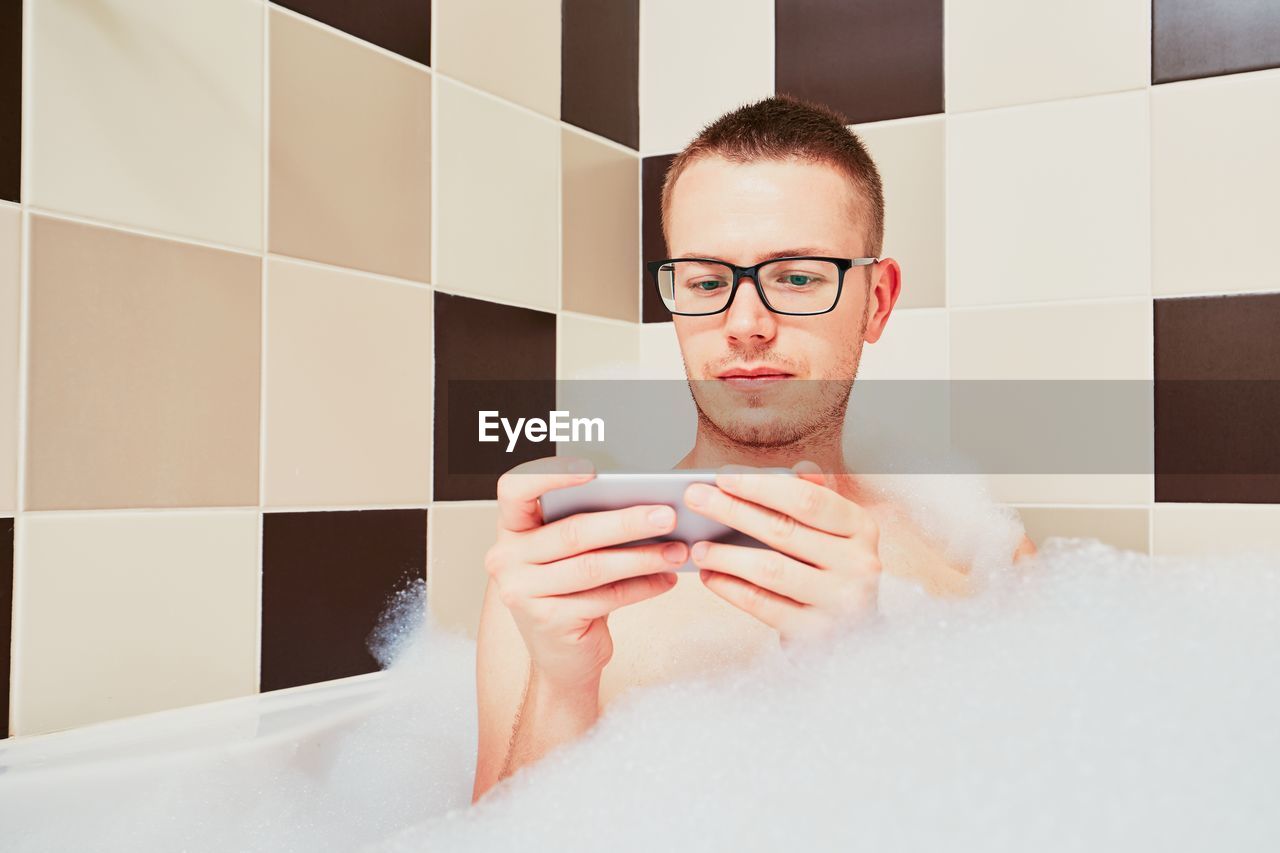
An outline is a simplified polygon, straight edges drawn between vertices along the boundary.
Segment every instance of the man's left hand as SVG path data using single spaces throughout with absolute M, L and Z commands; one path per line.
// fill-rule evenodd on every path
M 702 541 L 694 544 L 691 555 L 704 584 L 717 595 L 777 630 L 784 648 L 796 642 L 826 636 L 838 628 L 876 613 L 881 567 L 878 550 L 879 526 L 865 509 L 836 492 L 832 479 L 807 460 L 792 467 L 798 477 L 750 472 L 757 470 L 736 465 L 718 472 L 715 485 L 693 484 L 685 492 L 685 502 L 694 510 L 757 539 L 770 547 L 763 548 Z

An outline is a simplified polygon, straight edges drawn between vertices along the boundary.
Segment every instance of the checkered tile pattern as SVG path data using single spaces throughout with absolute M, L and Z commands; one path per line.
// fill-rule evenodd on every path
M 483 579 L 478 563 L 495 524 L 490 480 L 444 472 L 440 389 L 451 379 L 568 377 L 602 359 L 636 360 L 658 374 L 681 375 L 673 330 L 639 276 L 641 260 L 663 252 L 655 205 L 665 163 L 706 123 L 728 108 L 780 91 L 826 103 L 843 112 L 875 156 L 887 189 L 886 253 L 902 264 L 904 291 L 883 339 L 865 351 L 862 377 L 1280 380 L 1280 5 L 1219 0 L 983 0 L 387 0 L 383 2 L 220 0 L 0 0 L 0 532 L 0 696 L 0 720 L 16 735 L 375 671 L 364 641 L 391 593 L 425 577 L 438 619 L 473 631 Z M 1204 456 L 1228 466 L 1276 454 L 1277 400 L 1262 393 L 1224 416 L 1156 396 L 1157 476 L 1000 477 L 998 495 L 1019 507 L 1032 536 L 1085 535 L 1159 555 L 1280 543 L 1280 479 L 1274 476 L 1162 476 Z

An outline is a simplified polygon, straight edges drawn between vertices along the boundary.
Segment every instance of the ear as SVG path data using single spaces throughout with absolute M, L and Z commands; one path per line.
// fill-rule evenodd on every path
M 875 343 L 881 337 L 891 312 L 900 294 L 901 286 L 901 270 L 897 262 L 891 258 L 885 258 L 873 267 L 871 287 L 868 294 L 869 306 L 871 311 L 863 337 L 866 343 Z

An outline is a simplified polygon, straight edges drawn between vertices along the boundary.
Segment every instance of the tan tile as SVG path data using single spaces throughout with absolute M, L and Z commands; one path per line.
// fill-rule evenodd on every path
M 953 379 L 1123 379 L 1146 380 L 1152 378 L 1152 307 L 1149 298 L 1117 301 L 952 310 L 950 320 L 951 373 Z
M 255 257 L 44 217 L 31 216 L 31 236 L 26 508 L 47 509 L 257 505 L 258 475 L 261 261 Z
M 255 510 L 200 513 L 70 513 L 28 514 L 19 519 L 20 554 L 17 566 L 13 712 L 14 734 L 25 735 L 54 731 L 97 721 L 256 693 L 259 603 L 258 514 Z
M 240 247 L 262 248 L 263 154 L 263 17 L 261 3 L 250 0 L 209 0 L 180 4 L 162 0 L 42 0 L 29 6 L 30 97 L 26 102 L 29 127 L 27 204 Z
M 276 253 L 421 281 L 430 278 L 431 210 L 431 85 L 429 72 L 332 33 L 308 21 L 273 9 L 270 15 L 270 81 L 269 248 Z
M 1153 290 L 1158 295 L 1175 295 L 1272 291 L 1280 288 L 1276 271 L 1280 264 L 1280 215 L 1275 204 L 1280 191 L 1280 168 L 1276 154 L 1280 147 L 1280 78 L 1274 71 L 1254 74 L 1239 74 L 1156 86 L 1151 89 L 1152 203 L 1152 258 Z
M 638 157 L 565 127 L 562 132 L 562 221 L 563 307 L 568 310 L 631 321 L 639 321 L 639 279 L 641 267 L 639 232 L 640 223 L 639 176 L 640 162 Z
M 496 539 L 498 514 L 496 502 L 478 502 L 463 504 L 434 504 L 430 510 L 429 538 L 428 605 L 432 618 L 442 627 L 474 637 L 477 631 L 484 590 L 488 579 L 483 563 L 485 552 Z
M 881 254 L 896 259 L 902 268 L 902 288 L 896 309 L 945 306 L 945 124 L 942 115 L 923 118 L 851 126 L 867 147 L 881 176 L 885 197 L 885 240 Z
M 1096 539 L 1118 548 L 1147 553 L 1149 548 L 1149 524 L 1150 510 L 1145 507 L 1088 507 L 1022 506 L 1017 509 L 1029 537 L 1039 546 L 1051 537 Z
M 559 205 L 560 125 L 441 78 L 438 82 L 437 185 L 437 286 L 450 292 L 493 298 L 524 306 L 555 310 L 559 302 Z
M 435 0 L 433 22 L 435 45 L 432 64 L 441 73 L 542 113 L 552 118 L 559 118 L 561 89 L 561 0 Z
M 265 504 L 273 506 L 399 504 L 424 504 L 429 500 L 432 420 L 431 292 L 427 288 L 383 281 L 358 273 L 269 258 L 267 279 Z
M 1157 504 L 1153 509 L 1153 535 L 1152 552 L 1159 556 L 1188 556 L 1226 554 L 1248 551 L 1280 552 L 1280 506 L 1260 504 Z
M 17 507 L 17 482 L 19 403 L 19 357 L 21 314 L 20 257 L 21 231 L 21 212 L 17 206 L 0 203 L 0 514 L 13 514 Z

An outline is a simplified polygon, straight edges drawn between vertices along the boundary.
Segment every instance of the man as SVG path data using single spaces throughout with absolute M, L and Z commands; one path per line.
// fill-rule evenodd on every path
M 499 539 L 486 555 L 487 584 L 477 643 L 479 746 L 473 801 L 509 774 L 589 729 L 609 702 L 628 689 L 748 661 L 769 643 L 790 644 L 822 636 L 875 612 L 881 570 L 912 577 L 939 595 L 965 592 L 965 567 L 953 566 L 890 505 L 870 494 L 846 468 L 841 449 L 844 414 L 864 342 L 879 340 L 900 291 L 901 269 L 892 258 L 880 258 L 884 205 L 880 177 L 866 150 L 837 113 L 787 97 L 772 97 L 732 111 L 707 127 L 672 163 L 662 191 L 662 221 L 670 259 L 649 264 L 652 281 L 670 310 L 699 416 L 695 445 L 676 467 L 721 469 L 715 486 L 694 484 L 684 494 L 690 508 L 756 537 L 769 549 L 696 542 L 691 555 L 699 573 L 674 573 L 690 554 L 681 542 L 631 547 L 623 543 L 670 532 L 676 520 L 671 507 L 640 506 L 542 523 L 538 497 L 551 489 L 584 482 L 593 476 L 590 464 L 562 457 L 518 466 L 498 481 Z M 795 478 L 724 468 L 727 464 L 793 467 Z M 1018 556 L 1035 550 L 1025 538 Z

